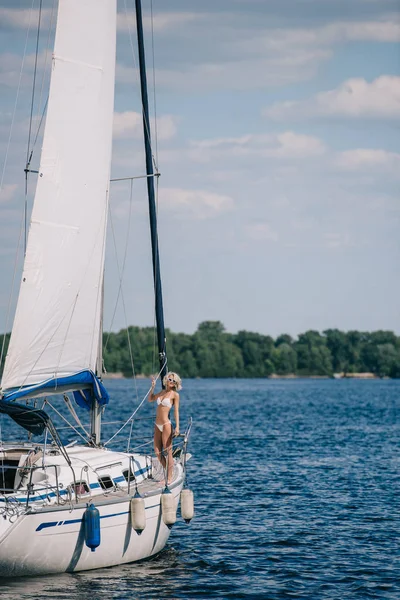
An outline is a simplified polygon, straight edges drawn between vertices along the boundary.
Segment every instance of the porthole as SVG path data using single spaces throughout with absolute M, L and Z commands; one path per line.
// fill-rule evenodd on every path
M 81 496 L 82 495 L 89 493 L 89 487 L 86 481 L 82 480 L 83 481 L 77 481 L 76 483 L 72 483 L 71 486 L 72 491 Z
M 122 473 L 124 477 L 127 482 L 132 481 L 130 482 L 134 481 L 135 477 L 132 471 L 127 469 L 122 472 Z
M 107 489 L 109 489 L 114 487 L 114 484 L 110 476 L 109 475 L 105 475 L 103 476 L 98 478 L 100 485 L 104 490 Z

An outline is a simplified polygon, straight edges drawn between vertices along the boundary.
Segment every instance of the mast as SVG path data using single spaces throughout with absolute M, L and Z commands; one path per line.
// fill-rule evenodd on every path
M 140 76 L 144 139 L 145 149 L 148 199 L 151 239 L 154 286 L 155 296 L 155 305 L 159 359 L 160 370 L 162 380 L 167 371 L 166 342 L 165 335 L 161 280 L 159 258 L 159 253 L 157 227 L 157 219 L 154 188 L 154 177 L 153 160 L 151 146 L 151 141 L 146 72 L 142 17 L 141 0 L 135 0 Z

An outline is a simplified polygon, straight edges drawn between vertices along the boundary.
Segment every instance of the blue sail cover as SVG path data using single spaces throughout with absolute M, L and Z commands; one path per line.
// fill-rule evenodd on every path
M 70 390 L 73 391 L 74 398 L 78 405 L 89 410 L 91 407 L 91 403 L 93 396 L 101 406 L 109 403 L 109 396 L 105 387 L 95 374 L 90 370 L 85 370 L 70 376 L 55 378 L 50 379 L 40 383 L 5 392 L 3 396 L 3 401 L 13 401 L 27 396 L 32 397 L 36 395 L 43 396 L 46 392 L 50 395 L 59 393 Z

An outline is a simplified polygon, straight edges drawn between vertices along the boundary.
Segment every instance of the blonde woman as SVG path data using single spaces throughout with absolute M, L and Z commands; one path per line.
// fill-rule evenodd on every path
M 177 373 L 169 371 L 163 380 L 164 389 L 160 392 L 154 395 L 154 390 L 156 382 L 154 377 L 152 377 L 151 390 L 149 397 L 150 402 L 157 401 L 157 407 L 154 434 L 154 444 L 155 452 L 159 461 L 164 468 L 168 467 L 167 480 L 168 485 L 171 481 L 173 472 L 172 439 L 173 435 L 172 424 L 169 418 L 170 409 L 174 407 L 175 425 L 174 437 L 179 435 L 179 395 L 178 391 L 182 389 L 181 379 Z M 163 454 L 164 449 L 167 453 L 167 459 Z

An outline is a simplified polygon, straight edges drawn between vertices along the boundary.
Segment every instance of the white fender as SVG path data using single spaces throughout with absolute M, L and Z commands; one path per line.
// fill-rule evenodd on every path
M 176 506 L 174 498 L 171 492 L 168 490 L 161 494 L 161 502 L 162 514 L 163 520 L 166 525 L 170 527 L 176 522 Z
M 181 513 L 182 517 L 185 521 L 185 522 L 189 523 L 194 516 L 194 496 L 192 490 L 188 489 L 183 489 L 181 493 Z
M 134 530 L 141 533 L 145 529 L 146 525 L 145 506 L 144 500 L 140 496 L 136 496 L 130 499 L 130 503 L 131 525 Z

